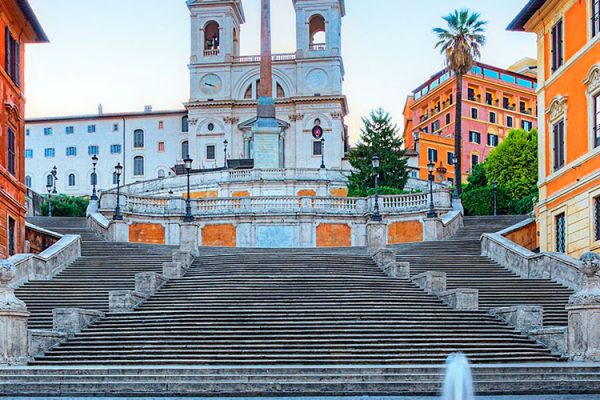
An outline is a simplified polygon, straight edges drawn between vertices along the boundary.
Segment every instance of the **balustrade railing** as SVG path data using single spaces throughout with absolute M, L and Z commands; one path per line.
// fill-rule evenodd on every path
M 234 57 L 234 62 L 239 63 L 258 63 L 262 60 L 260 55 L 251 55 L 249 56 L 240 56 Z M 284 53 L 282 54 L 278 54 L 272 55 L 272 61 L 292 61 L 296 59 L 296 53 Z
M 208 215 L 283 212 L 357 215 L 363 215 L 371 211 L 374 206 L 374 198 L 318 197 L 274 196 L 259 197 L 191 199 L 193 213 L 197 216 Z M 121 207 L 127 212 L 136 214 L 159 215 L 179 215 L 185 213 L 185 199 L 178 197 L 156 197 L 121 194 Z M 429 193 L 418 193 L 416 194 L 380 196 L 380 208 L 382 212 L 389 213 L 416 212 L 428 210 L 429 204 Z M 434 192 L 434 204 L 437 209 L 451 209 L 451 198 L 448 190 Z M 100 204 L 102 210 L 109 211 L 115 207 L 116 201 L 116 193 L 106 192 L 101 195 Z

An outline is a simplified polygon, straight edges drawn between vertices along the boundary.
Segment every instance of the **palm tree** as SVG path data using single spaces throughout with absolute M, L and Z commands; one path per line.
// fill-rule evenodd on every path
M 462 145 L 461 125 L 463 88 L 463 76 L 469 72 L 481 55 L 480 50 L 485 45 L 486 39 L 484 34 L 487 21 L 480 20 L 480 14 L 476 12 L 471 12 L 467 9 L 457 10 L 442 18 L 447 22 L 447 28 L 438 28 L 432 29 L 438 38 L 437 46 L 444 57 L 447 68 L 456 75 L 456 86 L 457 90 L 456 101 L 455 130 L 455 152 L 457 161 L 455 166 L 455 198 L 461 193 L 462 189 L 461 185 L 462 179 L 461 169 L 462 165 L 461 157 Z

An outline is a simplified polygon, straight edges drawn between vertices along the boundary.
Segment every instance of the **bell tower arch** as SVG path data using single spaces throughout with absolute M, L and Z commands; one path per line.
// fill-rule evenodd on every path
M 344 0 L 293 0 L 294 7 L 296 12 L 297 45 L 298 57 L 305 58 L 331 56 L 337 56 L 341 55 L 341 33 L 342 19 L 345 15 L 345 4 Z

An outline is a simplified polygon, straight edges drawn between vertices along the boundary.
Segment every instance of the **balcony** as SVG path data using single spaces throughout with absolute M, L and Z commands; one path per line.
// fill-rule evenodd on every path
M 220 54 L 220 49 L 206 49 L 208 50 L 204 50 L 204 57 L 210 57 L 219 56 Z
M 260 55 L 252 55 L 248 56 L 240 56 L 234 57 L 234 63 L 260 63 L 261 57 Z M 296 53 L 284 53 L 282 54 L 278 54 L 272 55 L 272 61 L 276 62 L 279 61 L 294 61 L 296 58 Z
M 326 44 L 324 43 L 314 43 L 309 46 L 309 50 L 312 51 L 325 51 L 326 49 Z

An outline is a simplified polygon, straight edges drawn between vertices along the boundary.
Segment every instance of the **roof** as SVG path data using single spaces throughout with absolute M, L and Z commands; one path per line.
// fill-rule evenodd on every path
M 49 42 L 49 40 L 34 12 L 29 3 L 28 0 L 17 0 L 17 4 L 34 30 L 37 36 L 36 41 L 39 42 Z
M 547 1 L 548 0 L 529 0 L 529 1 L 517 16 L 513 20 L 508 26 L 506 30 L 515 31 L 525 31 L 524 26 Z
M 91 120 L 123 118 L 130 117 L 130 118 L 155 116 L 164 115 L 175 115 L 179 114 L 183 115 L 187 115 L 187 111 L 182 109 L 183 110 L 169 110 L 146 112 L 134 112 L 112 113 L 77 115 L 65 116 L 49 117 L 29 118 L 25 120 L 26 124 L 48 122 L 70 121 L 75 120 Z

